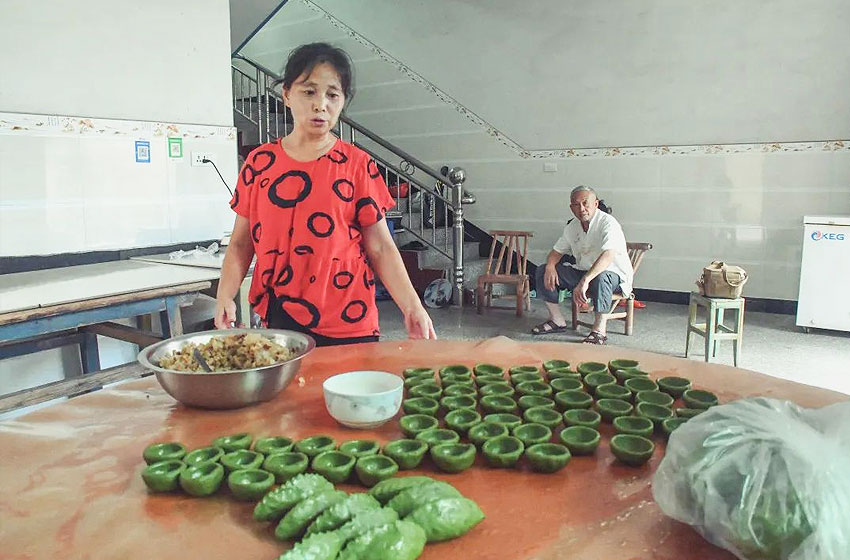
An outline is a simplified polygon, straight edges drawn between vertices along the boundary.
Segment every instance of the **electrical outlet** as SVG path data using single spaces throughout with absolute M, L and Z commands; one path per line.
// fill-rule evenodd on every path
M 204 152 L 191 152 L 191 166 L 198 166 L 211 165 L 209 164 L 203 163 L 203 159 L 208 159 L 212 160 L 212 154 Z

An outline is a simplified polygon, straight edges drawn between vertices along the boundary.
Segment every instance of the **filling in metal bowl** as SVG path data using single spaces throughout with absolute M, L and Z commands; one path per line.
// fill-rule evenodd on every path
M 297 352 L 256 333 L 247 333 L 215 337 L 203 344 L 189 343 L 163 357 L 159 364 L 160 368 L 186 372 L 200 372 L 204 371 L 193 355 L 196 348 L 214 373 L 217 372 L 259 368 L 287 361 L 295 357 Z

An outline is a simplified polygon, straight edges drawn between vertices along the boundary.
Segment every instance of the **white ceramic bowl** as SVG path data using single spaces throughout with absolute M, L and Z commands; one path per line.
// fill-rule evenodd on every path
M 400 410 L 403 388 L 403 380 L 400 376 L 380 371 L 353 371 L 332 376 L 323 382 L 323 390 L 326 407 L 330 415 L 341 424 L 354 428 L 374 428 L 386 422 Z

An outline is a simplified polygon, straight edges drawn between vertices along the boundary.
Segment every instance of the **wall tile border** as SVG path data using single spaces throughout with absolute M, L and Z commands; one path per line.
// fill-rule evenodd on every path
M 409 78 L 422 86 L 442 102 L 448 104 L 470 121 L 485 130 L 487 134 L 525 159 L 563 159 L 589 157 L 611 157 L 685 155 L 701 155 L 751 153 L 833 151 L 850 151 L 850 139 L 821 140 L 817 141 L 682 145 L 670 145 L 623 147 L 568 148 L 545 150 L 528 150 L 510 138 L 507 134 L 496 128 L 425 78 L 357 32 L 311 0 L 301 0 L 307 7 L 320 15 L 332 25 L 345 33 L 384 61 L 394 66 Z
M 26 133 L 28 135 L 46 135 L 69 134 L 84 136 L 152 138 L 159 137 L 176 137 L 200 139 L 236 140 L 236 128 L 219 126 L 110 119 L 0 112 L 0 134 Z

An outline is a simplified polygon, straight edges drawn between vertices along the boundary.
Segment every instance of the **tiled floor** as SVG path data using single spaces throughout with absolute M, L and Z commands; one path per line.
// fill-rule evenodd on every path
M 850 395 L 850 332 L 812 330 L 808 335 L 796 327 L 794 316 L 749 312 L 745 317 L 744 338 L 739 367 L 802 383 L 830 389 Z M 530 334 L 530 328 L 548 317 L 541 301 L 532 300 L 532 312 L 519 319 L 510 310 L 492 310 L 480 316 L 472 307 L 429 310 L 439 337 L 453 339 L 478 339 L 502 335 L 519 340 L 537 340 L 579 342 L 587 330 L 536 337 Z M 688 306 L 648 302 L 647 307 L 636 311 L 635 332 L 631 337 L 622 335 L 623 322 L 612 322 L 608 345 L 632 348 L 683 357 Z M 383 340 L 406 338 L 401 314 L 392 302 L 379 302 Z M 732 365 L 731 341 L 722 343 L 713 361 Z M 704 339 L 691 335 L 691 359 L 704 360 Z

